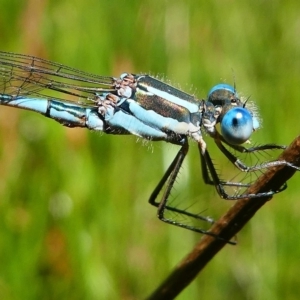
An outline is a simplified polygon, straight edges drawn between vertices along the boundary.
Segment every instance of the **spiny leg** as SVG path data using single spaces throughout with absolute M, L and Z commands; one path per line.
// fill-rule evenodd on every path
M 254 194 L 247 194 L 232 196 L 227 193 L 224 189 L 224 185 L 225 186 L 248 187 L 248 184 L 247 184 L 228 182 L 221 181 L 214 166 L 211 158 L 207 150 L 204 151 L 204 154 L 201 150 L 200 146 L 198 145 L 201 158 L 202 168 L 202 173 L 203 173 L 205 177 L 206 183 L 215 185 L 216 189 L 218 193 L 223 199 L 228 200 L 237 200 L 247 198 L 254 198 L 270 196 L 281 191 L 287 187 L 283 186 L 279 191 L 271 191 L 262 193 Z M 208 171 L 210 172 L 211 178 L 209 176 Z
M 295 169 L 299 170 L 299 168 L 290 163 L 286 161 L 282 160 L 269 161 L 258 164 L 252 166 L 248 166 L 234 155 L 227 149 L 225 148 L 220 139 L 215 139 L 216 144 L 221 151 L 228 159 L 233 164 L 240 170 L 247 173 L 253 172 L 276 166 L 288 166 Z M 244 146 L 232 145 L 228 144 L 225 142 L 228 146 L 242 153 L 251 153 L 268 150 L 279 149 L 284 149 L 287 147 L 273 144 L 268 144 L 255 147 L 248 148 L 242 147 Z M 273 194 L 281 192 L 287 188 L 286 182 L 279 190 L 273 192 Z M 227 182 L 226 185 L 230 185 Z
M 221 135 L 217 134 L 214 138 L 215 143 L 220 150 L 229 160 L 233 164 L 242 171 L 247 172 L 251 172 L 271 167 L 278 166 L 288 166 L 295 169 L 300 170 L 299 168 L 288 162 L 283 160 L 277 161 L 269 161 L 259 164 L 252 166 L 248 166 L 240 160 L 228 150 L 224 146 L 222 143 L 224 143 L 233 149 L 239 152 L 244 153 L 251 153 L 268 150 L 279 149 L 285 149 L 287 146 L 283 146 L 274 144 L 268 144 L 255 147 L 248 148 L 238 145 L 232 145 L 228 143 L 223 139 Z
M 165 212 L 166 210 L 175 212 L 180 214 L 211 223 L 213 223 L 213 219 L 208 218 L 195 214 L 167 205 L 167 202 L 169 197 L 180 168 L 187 153 L 189 147 L 187 138 L 184 138 L 182 146 L 175 158 L 169 167 L 150 197 L 149 203 L 157 207 L 158 207 L 158 218 L 163 221 L 170 224 L 187 229 L 197 232 L 215 237 L 215 238 L 223 240 L 223 239 L 216 235 L 206 230 L 182 223 L 175 220 L 171 219 L 165 217 Z M 160 202 L 155 201 L 166 183 L 166 188 Z M 237 242 L 225 240 L 227 243 L 235 245 Z
M 208 153 L 202 154 L 201 148 L 199 147 L 200 158 L 201 164 L 201 173 L 205 184 L 216 186 L 214 179 L 210 176 L 208 165 L 209 165 L 211 166 L 209 167 L 214 169 L 214 177 L 216 181 L 220 184 L 228 186 L 243 187 L 248 187 L 251 185 L 246 183 L 246 184 L 238 182 L 222 181 L 219 177 L 211 159 L 209 154 L 207 150 L 204 150 Z M 210 163 L 207 162 L 210 161 Z
M 158 216 L 160 219 L 160 215 L 163 215 L 164 210 L 168 210 L 191 217 L 212 223 L 214 222 L 210 218 L 206 218 L 199 215 L 194 214 L 187 211 L 183 210 L 167 205 L 167 202 L 176 179 L 179 171 L 184 159 L 188 152 L 189 147 L 187 138 L 184 138 L 182 145 L 179 151 L 169 167 L 160 181 L 152 193 L 149 199 L 149 203 L 154 206 L 158 208 Z M 160 202 L 155 201 L 160 193 L 163 189 L 166 184 L 166 188 Z

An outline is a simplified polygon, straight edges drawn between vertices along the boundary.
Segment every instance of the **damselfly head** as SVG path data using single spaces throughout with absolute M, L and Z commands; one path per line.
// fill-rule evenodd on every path
M 229 144 L 238 145 L 248 141 L 253 131 L 259 128 L 259 124 L 256 107 L 250 102 L 246 109 L 247 100 L 244 102 L 239 98 L 235 88 L 227 84 L 218 84 L 211 89 L 208 94 L 208 101 L 212 103 L 219 110 L 221 110 L 220 116 L 218 121 L 221 127 L 221 133 L 224 138 Z M 252 111 L 252 107 L 254 108 Z

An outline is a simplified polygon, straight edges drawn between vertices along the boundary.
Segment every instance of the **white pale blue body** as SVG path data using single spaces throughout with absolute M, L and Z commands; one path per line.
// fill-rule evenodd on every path
M 7 94 L 0 95 L 0 104 L 31 110 L 40 113 L 57 121 L 66 126 L 73 127 L 86 127 L 92 130 L 97 130 L 115 134 L 131 134 L 154 141 L 163 140 L 180 145 L 183 136 L 191 137 L 201 144 L 203 152 L 206 146 L 201 133 L 201 126 L 214 138 L 216 134 L 215 126 L 219 121 L 221 125 L 221 133 L 226 142 L 233 145 L 241 144 L 247 141 L 259 124 L 248 109 L 240 101 L 233 87 L 226 84 L 219 84 L 212 88 L 208 95 L 208 101 L 213 104 L 214 110 L 205 110 L 206 104 L 205 100 L 197 100 L 173 88 L 147 75 L 137 75 L 123 74 L 120 80 L 120 87 L 117 94 L 112 102 L 109 93 L 98 93 L 96 105 L 88 106 L 50 98 L 38 98 L 19 95 L 17 97 Z M 157 107 L 148 109 L 144 102 L 144 98 L 150 102 L 154 99 L 162 104 L 167 115 L 163 115 Z M 128 77 L 133 81 L 133 85 L 127 84 Z M 177 91 L 179 95 L 183 95 L 184 99 L 176 96 Z M 143 79 L 143 83 L 139 83 L 139 78 Z M 158 84 L 153 87 L 149 84 Z
M 250 186 L 246 184 L 233 182 L 225 182 L 220 179 L 208 152 L 202 133 L 204 132 L 214 139 L 216 145 L 220 150 L 236 167 L 245 172 L 250 172 L 270 166 L 274 166 L 274 162 L 248 167 L 227 149 L 224 144 L 237 151 L 250 153 L 255 151 L 284 148 L 274 144 L 264 145 L 248 149 L 240 145 L 248 140 L 253 132 L 259 127 L 259 119 L 251 105 L 239 98 L 234 87 L 223 83 L 215 86 L 209 91 L 207 99 L 199 99 L 148 75 L 137 75 L 125 73 L 118 78 L 94 75 L 52 62 L 31 56 L 4 52 L 0 52 L 0 104 L 12 107 L 34 111 L 54 120 L 65 126 L 72 127 L 81 127 L 110 134 L 131 134 L 152 141 L 164 141 L 175 144 L 180 145 L 180 149 L 173 161 L 149 198 L 149 203 L 157 207 L 157 214 L 160 219 L 168 223 L 198 232 L 215 235 L 202 229 L 196 228 L 191 225 L 169 219 L 164 214 L 165 209 L 186 217 L 203 220 L 211 223 L 211 218 L 206 218 L 172 206 L 167 201 L 183 161 L 188 151 L 188 138 L 197 142 L 201 160 L 202 172 L 205 183 L 214 185 L 222 198 L 238 200 L 245 195 L 229 195 L 224 191 L 224 186 L 229 185 L 237 188 Z M 217 123 L 220 123 L 221 133 L 217 132 Z M 275 192 L 270 191 L 262 196 L 271 195 Z M 161 201 L 156 201 L 160 194 L 163 194 Z M 288 162 L 275 162 L 286 166 Z M 254 197 L 262 195 L 250 195 Z

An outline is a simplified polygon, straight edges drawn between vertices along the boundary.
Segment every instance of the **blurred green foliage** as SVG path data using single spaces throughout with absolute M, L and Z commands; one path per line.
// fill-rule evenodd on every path
M 0 299 L 141 299 L 146 297 L 167 275 L 202 236 L 162 223 L 156 217 L 156 210 L 147 203 L 147 199 L 178 147 L 162 143 L 144 144 L 133 137 L 106 136 L 80 129 L 67 129 L 44 117 L 10 108 L 0 107 Z M 184 90 L 203 98 L 212 86 L 221 81 L 231 84 L 235 81 L 238 90 L 256 100 L 264 121 L 262 129 L 252 137 L 256 143 L 269 143 L 288 144 L 299 132 L 300 25 L 298 1 L 232 1 L 160 0 L 128 1 L 114 0 L 32 1 L 0 0 L 0 32 L 1 50 L 35 55 L 98 74 L 118 76 L 121 72 L 149 73 L 171 81 Z M 298 174 L 289 183 L 288 190 L 278 195 L 256 215 L 238 236 L 239 246 L 224 248 L 178 299 L 299 299 L 299 260 L 300 214 Z M 180 177 L 188 177 L 186 188 L 198 200 L 203 210 L 209 209 L 208 214 L 220 216 L 231 204 L 220 199 L 213 188 L 204 186 L 201 180 L 198 153 L 192 143 L 187 164 Z

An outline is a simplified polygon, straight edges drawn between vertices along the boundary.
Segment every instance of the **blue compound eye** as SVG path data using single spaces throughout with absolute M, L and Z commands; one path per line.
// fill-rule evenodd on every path
M 234 94 L 235 93 L 235 89 L 231 85 L 225 84 L 221 83 L 223 84 L 218 84 L 211 88 L 211 89 L 208 93 L 208 99 L 211 95 L 211 94 L 215 92 L 216 91 L 225 90 L 230 92 Z
M 216 85 L 212 88 L 211 89 L 208 94 L 208 101 L 210 101 L 212 102 L 224 99 L 229 100 L 233 97 L 238 97 L 237 93 L 235 91 L 234 87 L 233 87 L 230 85 L 222 83 L 223 84 L 218 84 Z
M 230 109 L 228 112 L 226 112 L 222 119 L 221 124 L 221 131 L 222 135 L 227 142 L 231 144 L 236 145 L 241 144 L 247 141 L 251 135 L 253 131 L 253 120 L 252 116 L 248 110 L 240 107 Z

